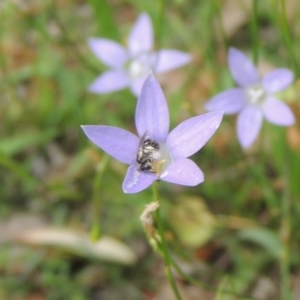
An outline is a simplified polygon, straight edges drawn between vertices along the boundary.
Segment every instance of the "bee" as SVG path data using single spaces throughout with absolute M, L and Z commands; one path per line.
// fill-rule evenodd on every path
M 139 148 L 137 153 L 136 160 L 139 166 L 139 170 L 143 172 L 158 173 L 157 166 L 160 163 L 158 159 L 159 159 L 161 155 L 159 150 L 160 148 L 159 143 L 152 139 L 150 139 L 146 133 L 142 138 L 140 144 Z

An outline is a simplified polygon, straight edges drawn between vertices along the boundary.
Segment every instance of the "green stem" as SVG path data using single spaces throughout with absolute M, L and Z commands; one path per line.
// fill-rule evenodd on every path
M 178 265 L 173 259 L 171 262 L 173 266 L 180 275 L 187 281 L 191 283 L 201 287 L 207 290 L 209 290 L 217 292 L 217 291 L 222 294 L 226 294 L 231 295 L 238 298 L 242 299 L 255 300 L 251 297 L 246 295 L 238 294 L 228 290 L 224 289 L 218 289 L 210 285 L 199 281 L 190 276 L 182 271 Z
M 216 10 L 217 11 L 218 25 L 220 32 L 221 37 L 221 41 L 225 51 L 227 51 L 228 45 L 228 43 L 225 30 L 224 28 L 222 16 L 222 8 L 221 1 L 217 0 L 214 0 L 214 10 Z
M 258 165 L 254 167 L 255 176 L 257 179 L 257 181 L 261 187 L 261 191 L 264 198 L 268 207 L 268 209 L 272 216 L 277 215 L 278 207 L 278 203 L 280 202 L 280 198 L 276 192 L 275 192 L 269 179 L 268 173 L 268 163 L 265 144 L 266 144 L 266 137 L 268 133 L 267 130 L 266 124 L 263 124 L 260 135 L 260 151 L 258 159 Z
M 93 190 L 92 205 L 93 222 L 91 231 L 90 236 L 93 241 L 94 241 L 98 240 L 101 234 L 101 228 L 99 220 L 100 212 L 101 208 L 100 189 L 104 173 L 109 160 L 109 156 L 105 154 L 102 159 L 97 170 L 97 173 L 94 182 Z
M 288 146 L 284 135 L 284 149 L 283 153 L 284 157 L 283 161 L 284 165 L 285 181 L 285 190 L 283 195 L 281 204 L 282 216 L 281 226 L 280 231 L 282 246 L 282 250 L 280 263 L 281 283 L 281 300 L 287 300 L 291 299 L 290 288 L 290 278 L 289 280 L 290 275 L 289 271 L 290 267 L 290 262 L 289 258 L 290 250 L 290 225 L 291 201 L 291 197 L 289 181 L 290 175 L 290 155 Z
M 158 0 L 158 15 L 156 29 L 156 43 L 157 47 L 160 47 L 160 43 L 161 43 L 163 27 L 164 19 L 164 14 L 165 2 L 164 0 L 160 0 L 159 2 Z
M 164 7 L 165 5 L 164 0 L 160 0 L 159 2 L 158 0 L 158 17 L 157 19 L 155 31 L 155 35 L 156 47 L 159 49 L 161 45 L 160 45 L 161 43 L 163 27 L 164 15 Z M 158 64 L 160 59 L 159 54 L 156 58 L 155 64 L 157 65 Z
M 292 63 L 296 71 L 296 75 L 298 76 L 300 75 L 300 71 L 295 54 L 293 46 L 293 42 L 292 39 L 288 22 L 285 4 L 285 0 L 279 0 L 281 5 L 280 4 L 281 7 L 279 9 L 279 14 L 281 11 L 282 20 L 281 18 L 282 24 L 282 32 L 285 44 L 289 51 L 289 53 L 291 57 Z
M 259 40 L 258 21 L 258 0 L 252 0 L 253 17 L 252 18 L 251 27 L 253 51 L 253 60 L 256 65 L 258 63 L 259 49 Z
M 171 271 L 171 258 L 165 237 L 165 232 L 163 224 L 160 213 L 160 209 L 159 207 L 156 211 L 156 218 L 158 226 L 158 230 L 160 235 L 161 241 L 161 248 L 163 255 L 165 266 L 165 273 L 168 280 L 175 295 L 177 300 L 182 300 L 178 289 L 175 280 Z M 154 182 L 153 187 L 153 192 L 154 202 L 158 202 L 157 182 Z

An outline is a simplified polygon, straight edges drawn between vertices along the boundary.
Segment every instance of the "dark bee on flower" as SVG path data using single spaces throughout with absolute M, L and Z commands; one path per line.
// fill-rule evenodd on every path
M 159 148 L 159 143 L 152 139 L 150 139 L 146 133 L 142 138 L 140 144 L 137 154 L 136 160 L 139 166 L 139 170 L 143 172 L 148 172 L 155 173 L 157 172 L 156 165 L 156 164 L 158 160 L 161 155 L 159 151 L 160 147 Z

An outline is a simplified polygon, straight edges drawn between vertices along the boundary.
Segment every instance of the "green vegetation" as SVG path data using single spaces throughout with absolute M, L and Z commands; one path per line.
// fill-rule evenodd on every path
M 146 10 L 152 18 L 156 37 L 156 49 L 167 48 L 185 51 L 193 54 L 193 61 L 187 66 L 158 77 L 168 102 L 172 128 L 187 118 L 204 113 L 203 105 L 207 100 L 221 91 L 234 86 L 227 65 L 227 49 L 232 45 L 257 60 L 262 75 L 274 68 L 286 67 L 293 70 L 296 78 L 294 84 L 279 96 L 291 106 L 297 120 L 296 125 L 288 128 L 279 127 L 265 122 L 259 138 L 251 148 L 245 151 L 238 144 L 235 125 L 236 116 L 225 116 L 217 132 L 204 148 L 192 157 L 205 174 L 205 182 L 195 187 L 177 186 L 160 181 L 157 185 L 160 202 L 160 220 L 166 230 L 165 239 L 172 257 L 185 274 L 174 272 L 175 281 L 184 299 L 206 299 L 225 300 L 229 299 L 288 300 L 300 298 L 300 235 L 299 230 L 300 198 L 300 92 L 300 2 L 296 0 L 241 1 L 219 0 L 186 1 L 180 0 L 166 1 L 104 0 L 74 1 L 68 0 L 20 1 L 7 0 L 0 4 L 0 202 L 0 299 L 36 299 L 107 300 L 174 299 L 165 276 L 163 260 L 151 247 L 139 218 L 147 204 L 153 201 L 152 188 L 137 194 L 123 194 L 122 183 L 127 166 L 110 158 L 88 140 L 80 128 L 81 124 L 102 124 L 121 127 L 134 132 L 134 116 L 137 99 L 128 90 L 102 95 L 89 94 L 87 87 L 106 67 L 95 58 L 85 43 L 89 37 L 105 37 L 125 44 L 130 28 L 140 13 Z

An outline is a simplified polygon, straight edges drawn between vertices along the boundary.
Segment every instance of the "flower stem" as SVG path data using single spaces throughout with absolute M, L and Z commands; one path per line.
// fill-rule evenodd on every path
M 258 22 L 258 0 L 252 0 L 252 5 L 253 13 L 251 25 L 252 40 L 253 58 L 254 63 L 256 64 L 258 63 L 259 49 L 259 41 Z
M 109 159 L 109 156 L 105 154 L 102 159 L 98 166 L 97 171 L 96 178 L 95 176 L 93 187 L 92 208 L 93 218 L 93 222 L 90 234 L 91 239 L 94 241 L 98 240 L 101 234 L 101 228 L 99 220 L 101 205 L 100 199 L 99 197 L 100 193 L 100 189 L 104 172 L 105 172 Z
M 160 46 L 162 38 L 163 27 L 164 19 L 164 14 L 165 2 L 164 0 L 160 0 L 159 2 L 158 0 L 158 15 L 156 24 L 155 33 L 156 38 L 155 39 L 157 48 L 160 48 Z M 160 55 L 157 55 L 154 64 L 156 65 L 159 63 Z
M 217 14 L 218 24 L 218 28 L 220 33 L 220 37 L 221 39 L 222 45 L 225 51 L 227 51 L 228 45 L 227 37 L 226 34 L 223 23 L 222 12 L 222 8 L 221 1 L 217 0 L 214 0 L 214 9 L 216 10 Z
M 257 179 L 260 184 L 262 193 L 269 211 L 272 216 L 276 214 L 278 209 L 278 203 L 280 203 L 280 198 L 274 190 L 270 182 L 268 174 L 268 161 L 267 156 L 268 158 L 266 142 L 267 133 L 266 123 L 262 127 L 260 138 L 260 150 L 258 160 L 258 165 L 254 168 Z
M 165 273 L 168 280 L 175 295 L 177 300 L 182 300 L 178 289 L 175 280 L 171 271 L 171 262 L 172 262 L 165 237 L 165 231 L 163 225 L 163 224 L 160 213 L 160 209 L 159 207 L 156 211 L 156 219 L 158 226 L 158 230 L 160 235 L 161 241 L 161 250 L 163 255 L 165 266 Z M 158 201 L 157 182 L 154 182 L 153 187 L 153 193 L 154 201 L 156 202 Z
M 281 19 L 280 19 L 282 27 L 282 33 L 284 41 L 291 57 L 292 63 L 295 69 L 297 77 L 298 76 L 300 75 L 300 71 L 295 54 L 293 46 L 293 43 L 289 26 L 287 16 L 285 4 L 285 0 L 279 0 L 280 2 L 279 8 L 279 12 L 281 12 Z
M 289 258 L 290 252 L 290 224 L 291 202 L 290 187 L 289 183 L 290 171 L 290 155 L 288 146 L 286 140 L 284 135 L 284 149 L 283 153 L 284 157 L 283 157 L 285 180 L 285 190 L 282 199 L 281 204 L 282 218 L 280 232 L 282 246 L 282 250 L 280 260 L 281 285 L 281 300 L 287 300 L 291 299 L 289 278 L 290 276 L 289 270 L 290 268 L 290 262 Z
M 165 2 L 164 0 L 160 0 L 159 2 L 158 0 L 158 16 L 156 26 L 156 45 L 159 49 L 162 37 L 163 26 L 164 20 Z

